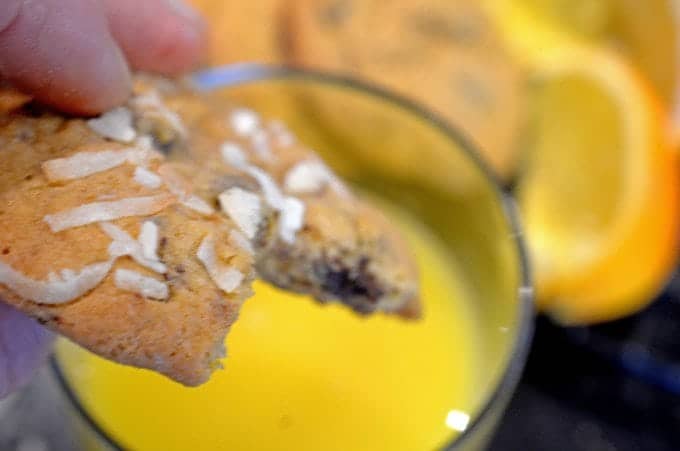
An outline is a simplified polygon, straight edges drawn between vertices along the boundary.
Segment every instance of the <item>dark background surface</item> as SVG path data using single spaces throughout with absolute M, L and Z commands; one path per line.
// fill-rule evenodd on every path
M 532 348 L 523 378 L 494 439 L 489 451 L 680 451 L 680 278 L 677 274 L 664 293 L 642 313 L 630 318 L 591 328 L 559 328 L 543 317 L 538 319 Z

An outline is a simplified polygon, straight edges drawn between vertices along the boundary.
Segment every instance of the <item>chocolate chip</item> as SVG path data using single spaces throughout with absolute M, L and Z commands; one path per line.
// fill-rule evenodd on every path
M 8 255 L 10 252 L 10 248 L 8 247 L 6 247 L 2 249 L 2 254 L 4 255 Z
M 374 276 L 368 271 L 369 262 L 367 258 L 362 258 L 356 268 L 338 267 L 338 262 L 330 262 L 326 261 L 319 264 L 314 264 L 315 272 L 323 278 L 322 288 L 344 302 L 349 304 L 357 310 L 371 310 L 370 306 L 365 305 L 364 303 L 375 304 L 380 297 L 384 294 L 383 290 L 379 287 Z
M 152 135 L 153 146 L 158 150 L 165 155 L 170 155 L 177 144 L 176 140 L 161 141 L 156 135 Z

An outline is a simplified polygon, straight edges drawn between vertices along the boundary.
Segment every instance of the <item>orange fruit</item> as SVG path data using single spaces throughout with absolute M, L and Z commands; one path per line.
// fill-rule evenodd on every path
M 543 54 L 532 94 L 533 116 L 525 167 L 516 191 L 535 269 L 539 306 L 564 324 L 584 324 L 614 319 L 637 311 L 653 299 L 673 270 L 676 258 L 680 205 L 676 154 L 669 145 L 663 124 L 663 110 L 641 76 L 616 54 L 605 50 L 572 46 Z
M 632 62 L 649 81 L 657 94 L 662 100 L 670 132 L 676 144 L 680 142 L 680 76 L 680 4 L 674 0 L 581 0 L 485 0 L 491 10 L 495 12 L 496 20 L 503 24 L 511 41 L 524 43 L 520 53 L 526 53 L 526 47 L 544 46 L 548 43 L 555 44 L 554 40 L 542 41 L 530 41 L 538 34 L 537 30 L 544 30 L 540 37 L 545 37 L 545 30 L 568 37 L 573 40 L 582 40 L 594 45 L 606 46 L 616 50 Z

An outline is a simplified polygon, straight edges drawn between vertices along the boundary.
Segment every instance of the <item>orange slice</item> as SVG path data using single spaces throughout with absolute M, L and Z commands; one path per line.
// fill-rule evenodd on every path
M 486 0 L 495 18 L 506 29 L 506 37 L 513 42 L 521 44 L 518 50 L 524 54 L 539 46 L 560 44 L 553 39 L 533 41 L 538 35 L 542 38 L 560 35 L 615 49 L 636 65 L 641 72 L 651 83 L 657 95 L 662 99 L 670 130 L 676 144 L 680 142 L 680 5 L 676 0 L 581 0 Z
M 533 118 L 525 169 L 516 190 L 535 267 L 539 306 L 564 324 L 584 324 L 614 319 L 637 311 L 651 300 L 667 279 L 675 264 L 679 212 L 679 188 L 676 155 L 671 149 L 664 131 L 662 109 L 637 72 L 613 52 L 572 46 L 543 54 L 533 95 Z

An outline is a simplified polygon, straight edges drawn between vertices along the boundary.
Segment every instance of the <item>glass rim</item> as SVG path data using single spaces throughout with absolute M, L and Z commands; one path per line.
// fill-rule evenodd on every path
M 511 347 L 507 361 L 493 390 L 476 411 L 469 426 L 444 446 L 441 450 L 456 451 L 471 441 L 485 420 L 493 415 L 495 405 L 504 401 L 503 397 L 513 392 L 522 374 L 528 355 L 533 333 L 533 289 L 528 254 L 515 201 L 480 155 L 472 141 L 456 126 L 417 102 L 369 81 L 348 76 L 319 70 L 280 65 L 267 65 L 255 63 L 245 63 L 214 67 L 197 72 L 189 78 L 189 82 L 200 91 L 208 91 L 264 81 L 289 80 L 299 80 L 349 88 L 354 91 L 386 101 L 421 119 L 453 141 L 480 170 L 494 191 L 507 221 L 518 258 L 520 276 L 517 297 L 517 333 Z M 114 450 L 126 449 L 90 415 L 68 382 L 54 354 L 50 358 L 50 367 L 60 387 L 79 415 L 101 440 Z

